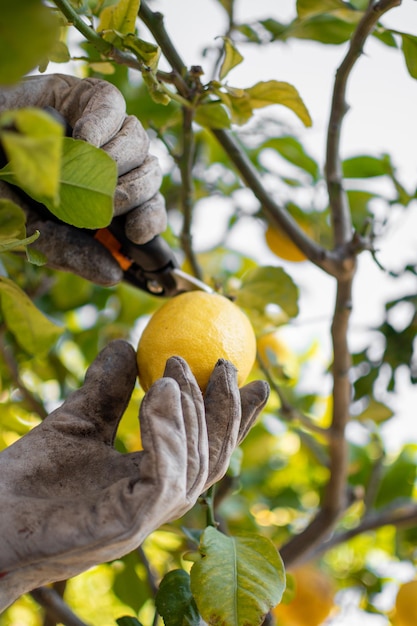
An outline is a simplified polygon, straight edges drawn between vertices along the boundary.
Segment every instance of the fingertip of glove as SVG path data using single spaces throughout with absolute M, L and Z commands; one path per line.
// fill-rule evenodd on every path
M 242 400 L 242 405 L 246 404 L 258 410 L 258 413 L 264 407 L 268 400 L 270 393 L 270 388 L 269 384 L 265 381 L 261 380 L 257 380 L 249 383 L 240 389 Z
M 89 371 L 93 365 L 93 370 L 102 365 L 108 366 L 109 370 L 117 372 L 122 371 L 126 372 L 132 369 L 136 375 L 137 370 L 136 353 L 131 344 L 122 339 L 116 339 L 109 342 L 101 351 L 89 369 Z

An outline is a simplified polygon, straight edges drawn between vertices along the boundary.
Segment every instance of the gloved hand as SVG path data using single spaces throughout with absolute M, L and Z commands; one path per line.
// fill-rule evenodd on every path
M 121 455 L 112 446 L 119 421 L 129 400 L 137 376 L 135 351 L 123 340 L 115 340 L 103 350 L 88 370 L 83 387 L 74 393 L 39 425 L 0 454 L 0 611 L 24 593 L 41 585 L 73 576 L 96 564 L 118 558 L 135 548 L 153 531 L 166 522 L 179 518 L 193 506 L 201 493 L 225 474 L 233 450 L 245 436 L 268 398 L 268 384 L 262 381 L 255 381 L 238 390 L 234 365 L 221 359 L 214 369 L 204 399 L 185 361 L 176 356 L 168 360 L 164 376 L 153 385 L 143 399 L 139 415 L 143 451 Z
M 70 76 L 56 74 L 29 77 L 14 88 L 0 90 L 0 111 L 31 106 L 40 107 L 52 106 L 67 120 L 73 129 L 73 138 L 84 140 L 105 150 L 117 163 L 119 177 L 114 200 L 114 215 L 126 214 L 126 234 L 131 241 L 141 244 L 147 242 L 166 228 L 165 202 L 159 192 L 162 176 L 157 159 L 149 154 L 149 137 L 136 117 L 126 115 L 126 106 L 122 94 L 110 83 L 95 78 L 80 79 Z M 27 228 L 29 235 L 37 229 L 42 233 L 33 245 L 47 256 L 49 266 L 73 272 L 98 284 L 106 285 L 115 284 L 123 278 L 122 270 L 104 246 L 80 230 L 67 225 L 40 220 L 37 215 L 27 210 L 20 199 L 0 180 L 0 197 L 8 197 L 25 209 L 28 215 Z

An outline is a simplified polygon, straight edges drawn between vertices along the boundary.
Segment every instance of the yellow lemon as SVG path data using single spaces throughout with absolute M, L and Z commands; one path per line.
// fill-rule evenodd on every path
M 237 306 L 224 296 L 217 294 L 209 294 L 199 290 L 179 295 L 168 301 L 151 317 L 140 338 L 137 353 L 140 383 L 144 390 L 148 390 L 152 383 L 163 375 L 166 361 L 170 356 L 180 356 L 187 361 L 200 387 L 204 392 L 214 366 L 220 357 L 232 362 L 238 370 L 238 385 L 242 385 L 251 371 L 256 355 L 256 341 L 253 329 L 248 318 Z
M 274 226 L 268 225 L 265 235 L 266 242 L 270 250 L 278 257 L 285 260 L 295 262 L 301 262 L 307 259 L 305 255 L 296 245 L 284 231 Z M 306 222 L 296 219 L 297 222 L 304 232 L 311 236 L 313 231 L 310 225 Z
M 417 580 L 412 580 L 400 586 L 396 599 L 395 608 L 395 620 L 394 622 L 395 626 L 416 626 L 417 622 L 417 603 L 416 599 L 417 593 Z
M 289 604 L 280 604 L 272 610 L 279 626 L 319 626 L 326 620 L 333 608 L 334 604 L 334 589 L 331 581 L 322 571 L 311 565 L 306 565 L 296 568 L 291 571 L 295 580 L 295 594 L 292 600 Z
M 278 331 L 273 331 L 261 335 L 257 340 L 257 346 L 258 356 L 263 366 L 271 371 L 272 374 L 283 383 L 290 385 L 295 383 L 299 374 L 299 365 L 296 356 L 282 339 Z

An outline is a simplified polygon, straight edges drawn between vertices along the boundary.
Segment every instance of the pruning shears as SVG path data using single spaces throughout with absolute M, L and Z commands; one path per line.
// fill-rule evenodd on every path
M 95 230 L 84 230 L 106 247 L 123 271 L 124 281 L 152 295 L 162 297 L 172 297 L 184 292 L 198 290 L 212 292 L 211 288 L 196 278 L 182 271 L 179 267 L 174 253 L 165 240 L 159 234 L 146 244 L 135 244 L 126 237 L 124 225 L 125 216 L 119 216 L 114 218 L 108 227 Z M 44 205 L 32 199 L 19 188 L 15 187 L 15 191 L 24 198 L 26 204 L 43 218 L 51 221 L 60 222 Z M 50 107 L 44 109 L 64 126 L 68 137 L 72 135 L 72 130 L 69 125 L 56 110 Z M 0 154 L 0 168 L 6 164 L 5 155 Z

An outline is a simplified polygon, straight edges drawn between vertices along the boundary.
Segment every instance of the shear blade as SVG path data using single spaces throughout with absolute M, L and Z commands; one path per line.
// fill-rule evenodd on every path
M 172 275 L 173 275 L 177 285 L 178 292 L 203 291 L 207 293 L 214 293 L 214 290 L 207 285 L 203 282 L 196 278 L 177 268 L 172 269 Z

